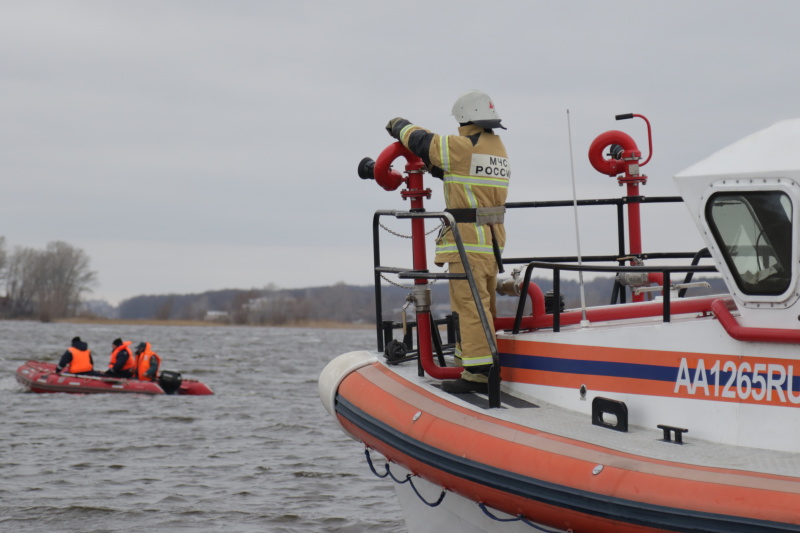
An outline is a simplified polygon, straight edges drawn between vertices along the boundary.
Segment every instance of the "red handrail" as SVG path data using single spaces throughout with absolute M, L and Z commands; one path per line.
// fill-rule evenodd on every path
M 717 299 L 711 305 L 711 309 L 716 316 L 727 333 L 733 338 L 740 341 L 753 342 L 766 342 L 796 344 L 800 344 L 800 330 L 787 329 L 746 327 L 739 324 L 735 317 L 731 313 L 725 300 Z
M 647 302 L 616 305 L 602 308 L 586 309 L 586 319 L 592 322 L 602 322 L 659 316 L 663 314 L 664 306 L 663 302 Z M 717 298 L 698 299 L 674 301 L 670 303 L 671 314 L 708 313 L 713 310 L 712 306 L 715 301 L 721 301 Z M 534 305 L 534 312 L 532 316 L 522 317 L 521 328 L 526 329 L 544 329 L 553 327 L 553 314 L 545 314 L 543 306 L 538 309 Z M 560 313 L 560 325 L 566 325 L 579 324 L 583 318 L 581 310 Z M 512 330 L 514 325 L 514 317 L 500 317 L 495 320 L 495 329 Z

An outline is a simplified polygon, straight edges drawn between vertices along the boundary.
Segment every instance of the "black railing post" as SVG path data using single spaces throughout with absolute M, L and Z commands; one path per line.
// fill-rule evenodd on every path
M 512 331 L 515 335 L 519 333 L 521 326 L 521 322 L 524 311 L 525 303 L 528 293 L 528 289 L 534 266 L 530 263 L 526 269 L 520 292 L 520 297 L 517 308 L 514 325 Z
M 380 264 L 380 249 L 379 226 L 379 219 L 381 215 L 380 210 L 373 215 L 373 250 L 374 272 L 374 285 L 376 313 L 377 343 L 378 352 L 383 352 L 385 349 L 384 340 L 381 331 L 381 325 L 383 321 L 382 316 L 382 293 L 380 279 L 381 279 L 379 270 Z
M 624 257 L 627 255 L 625 243 L 625 229 L 624 206 L 624 202 L 621 201 L 617 206 L 618 247 L 618 257 Z M 615 288 L 619 288 L 618 297 L 619 303 L 622 304 L 626 303 L 627 299 L 627 291 L 619 282 L 615 280 L 615 283 L 620 284 Z M 620 260 L 619 265 L 624 267 L 624 260 Z
M 553 270 L 553 300 L 554 298 L 553 307 L 553 332 L 560 332 L 560 316 L 561 308 L 560 304 L 561 300 L 560 291 L 560 269 L 556 267 Z

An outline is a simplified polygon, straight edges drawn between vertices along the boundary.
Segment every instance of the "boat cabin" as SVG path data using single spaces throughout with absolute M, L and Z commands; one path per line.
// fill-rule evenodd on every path
M 747 327 L 797 329 L 800 325 L 800 311 L 797 307 L 798 297 L 798 235 L 796 222 L 800 210 L 800 119 L 781 122 L 732 144 L 675 176 L 675 182 L 720 272 L 727 284 L 740 314 L 739 323 Z

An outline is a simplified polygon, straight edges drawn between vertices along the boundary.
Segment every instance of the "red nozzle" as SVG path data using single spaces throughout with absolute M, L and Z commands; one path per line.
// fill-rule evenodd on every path
M 383 188 L 388 191 L 395 190 L 406 181 L 402 174 L 398 171 L 391 169 L 391 165 L 395 159 L 402 156 L 407 160 L 408 164 L 420 165 L 424 166 L 422 160 L 411 152 L 399 142 L 395 142 L 384 149 L 375 161 L 374 172 L 375 181 Z
M 599 172 L 613 177 L 626 171 L 626 167 L 627 163 L 624 159 L 633 157 L 640 158 L 641 154 L 634 140 L 627 134 L 623 132 L 615 130 L 611 130 L 601 134 L 591 143 L 589 150 L 589 159 L 593 167 Z M 603 153 L 605 147 L 615 145 L 622 148 L 619 158 L 606 159 Z

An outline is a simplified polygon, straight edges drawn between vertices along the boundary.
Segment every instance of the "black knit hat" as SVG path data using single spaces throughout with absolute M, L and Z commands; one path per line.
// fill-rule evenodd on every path
M 82 342 L 81 338 L 78 335 L 71 340 L 72 345 L 74 345 Z
M 111 343 L 115 346 L 120 346 L 123 344 L 121 338 L 117 338 Z

